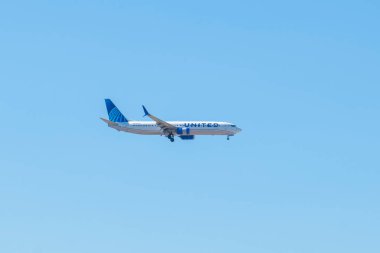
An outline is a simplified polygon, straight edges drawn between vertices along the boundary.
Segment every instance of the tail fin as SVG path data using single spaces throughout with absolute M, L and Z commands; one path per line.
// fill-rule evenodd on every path
M 115 122 L 128 122 L 128 121 L 115 105 L 113 103 L 110 99 L 105 99 L 105 103 L 106 105 L 109 118 L 110 121 Z

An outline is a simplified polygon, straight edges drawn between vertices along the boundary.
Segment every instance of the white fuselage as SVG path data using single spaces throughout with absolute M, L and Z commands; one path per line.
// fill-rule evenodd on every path
M 168 123 L 173 125 L 180 129 L 179 132 L 172 133 L 175 135 L 224 135 L 231 136 L 241 131 L 241 129 L 230 123 L 226 122 L 204 121 L 169 121 Z M 109 126 L 118 130 L 136 134 L 149 135 L 166 135 L 157 124 L 156 122 L 152 121 L 130 121 L 126 122 L 118 122 L 113 125 Z

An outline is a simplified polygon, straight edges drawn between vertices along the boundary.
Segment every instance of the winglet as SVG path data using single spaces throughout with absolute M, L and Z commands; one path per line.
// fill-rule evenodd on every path
M 145 114 L 144 117 L 149 115 L 149 113 L 143 104 L 142 106 Z

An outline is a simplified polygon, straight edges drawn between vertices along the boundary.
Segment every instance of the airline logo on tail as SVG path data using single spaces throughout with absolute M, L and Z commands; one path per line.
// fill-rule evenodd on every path
M 113 103 L 110 99 L 105 99 L 105 101 L 109 117 L 109 120 L 113 122 L 128 122 L 128 121 L 125 117 Z

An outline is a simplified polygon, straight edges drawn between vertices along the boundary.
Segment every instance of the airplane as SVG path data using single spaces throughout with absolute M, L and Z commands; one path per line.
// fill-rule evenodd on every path
M 230 136 L 233 136 L 242 130 L 235 125 L 227 122 L 203 121 L 164 121 L 149 113 L 143 104 L 143 107 L 144 112 L 144 117 L 147 116 L 154 121 L 132 121 L 127 119 L 119 110 L 110 99 L 105 99 L 105 102 L 108 114 L 109 120 L 103 118 L 99 118 L 103 121 L 108 124 L 108 126 L 117 130 L 135 134 L 150 135 L 158 135 L 165 136 L 172 142 L 174 142 L 174 137 L 177 136 L 183 140 L 193 140 L 195 135 L 226 135 L 228 141 Z

